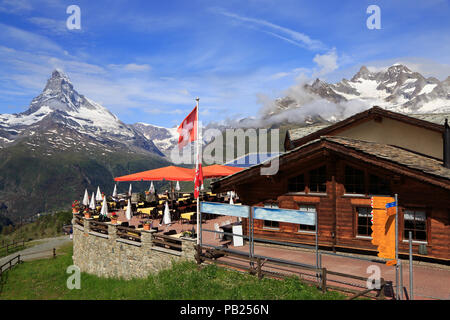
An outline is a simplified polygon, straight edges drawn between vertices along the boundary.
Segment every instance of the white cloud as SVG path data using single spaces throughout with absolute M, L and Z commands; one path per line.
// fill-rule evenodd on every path
M 262 27 L 270 30 L 261 29 L 261 31 L 288 42 L 295 45 L 311 50 L 320 50 L 326 47 L 321 41 L 312 39 L 307 35 L 303 33 L 284 27 L 278 25 L 265 20 L 241 16 L 221 9 L 216 8 L 212 10 L 215 12 L 234 19 L 243 22 L 249 23 L 248 27 L 249 26 L 254 28 L 258 26 L 258 27 Z
M 9 13 L 16 13 L 26 11 L 26 12 L 31 10 L 33 8 L 32 7 L 31 3 L 27 0 L 3 0 L 1 1 L 0 2 L 0 11 L 6 12 Z
M 151 66 L 147 64 L 140 64 L 131 63 L 127 64 L 111 64 L 107 66 L 109 67 L 120 71 L 131 72 L 142 72 L 149 71 L 151 70 Z
M 167 108 L 168 109 L 157 108 L 153 108 L 151 109 L 143 110 L 147 113 L 152 114 L 183 114 L 189 112 L 186 110 L 177 109 L 173 109 Z
M 57 20 L 48 18 L 40 17 L 32 17 L 27 20 L 29 21 L 35 25 L 52 33 L 57 34 L 64 34 L 68 32 L 70 30 L 68 30 L 66 25 L 66 21 L 62 19 L 61 20 Z
M 313 60 L 318 66 L 321 70 L 316 71 L 314 77 L 325 75 L 337 69 L 338 65 L 337 61 L 338 57 L 336 53 L 336 49 L 334 48 L 328 52 L 322 55 L 318 54 L 316 54 Z
M 11 26 L 0 23 L 0 43 L 9 43 L 14 44 L 14 47 L 16 47 L 27 50 L 34 50 L 34 52 L 46 52 L 59 53 L 63 53 L 64 50 L 57 44 L 46 37 L 27 31 Z

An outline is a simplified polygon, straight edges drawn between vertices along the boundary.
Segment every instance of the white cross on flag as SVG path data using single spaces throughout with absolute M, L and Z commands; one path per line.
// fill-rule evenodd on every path
M 186 117 L 178 128 L 177 130 L 179 134 L 179 139 L 178 144 L 180 150 L 190 142 L 196 140 L 197 134 L 197 107 L 195 107 L 190 114 Z

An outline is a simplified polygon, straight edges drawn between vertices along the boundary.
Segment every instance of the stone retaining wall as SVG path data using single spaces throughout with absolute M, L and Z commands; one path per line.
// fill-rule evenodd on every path
M 90 222 L 93 219 L 84 219 L 84 226 L 80 226 L 73 221 L 73 261 L 75 265 L 79 267 L 81 271 L 103 277 L 109 277 L 129 279 L 134 278 L 143 278 L 151 274 L 170 267 L 173 261 L 188 260 L 195 261 L 195 250 L 196 240 L 188 238 L 179 238 L 182 245 L 182 252 L 155 246 L 153 242 L 155 231 L 151 231 L 141 230 L 141 242 L 128 240 L 117 237 L 117 226 L 108 222 L 108 234 L 98 233 L 90 230 Z

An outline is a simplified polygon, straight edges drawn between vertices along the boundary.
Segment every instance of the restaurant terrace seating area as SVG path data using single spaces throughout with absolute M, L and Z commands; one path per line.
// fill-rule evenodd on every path
M 140 241 L 140 231 L 146 227 L 154 230 L 163 237 L 170 236 L 176 238 L 187 232 L 194 238 L 197 221 L 197 201 L 194 197 L 194 193 L 179 193 L 175 192 L 172 197 L 168 194 L 151 194 L 147 190 L 145 193 L 117 194 L 117 197 L 106 196 L 107 213 L 106 217 L 101 214 L 102 206 L 102 201 L 96 201 L 96 205 L 95 209 L 84 208 L 81 212 L 74 212 L 76 219 L 80 225 L 86 216 L 84 213 L 89 212 L 91 230 L 101 234 L 108 234 L 108 226 L 107 222 L 111 222 L 112 217 L 117 219 L 113 222 L 118 225 L 117 235 L 121 238 L 133 241 Z M 200 201 L 225 203 L 229 203 L 230 199 L 230 194 L 214 194 L 210 192 L 201 192 Z M 223 217 L 211 214 L 202 214 L 203 224 L 211 225 L 212 230 L 215 224 L 223 225 L 230 222 Z M 170 215 L 170 223 L 164 223 L 163 219 L 166 203 L 168 207 Z M 127 218 L 126 212 L 128 208 L 128 202 L 130 202 L 131 210 L 131 219 Z M 240 205 L 239 199 L 236 195 L 233 199 L 234 204 Z

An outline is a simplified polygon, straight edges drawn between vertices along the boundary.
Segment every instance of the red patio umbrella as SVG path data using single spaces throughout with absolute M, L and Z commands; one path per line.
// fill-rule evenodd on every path
M 195 176 L 195 169 L 192 169 L 174 166 L 169 166 L 161 168 L 145 171 L 123 176 L 114 178 L 115 181 L 158 181 L 162 180 L 173 181 L 193 181 Z M 216 164 L 215 165 L 207 166 L 202 168 L 204 178 L 222 177 L 230 175 L 240 171 L 245 168 L 234 167 Z
M 169 166 L 156 169 L 145 171 L 123 176 L 114 178 L 115 181 L 159 181 L 163 180 L 172 181 L 193 181 L 195 176 L 195 169 L 192 169 L 174 166 Z
M 244 169 L 244 168 L 215 164 L 213 165 L 207 166 L 202 168 L 203 173 L 203 177 L 206 178 L 222 177 L 230 175 L 240 171 Z

